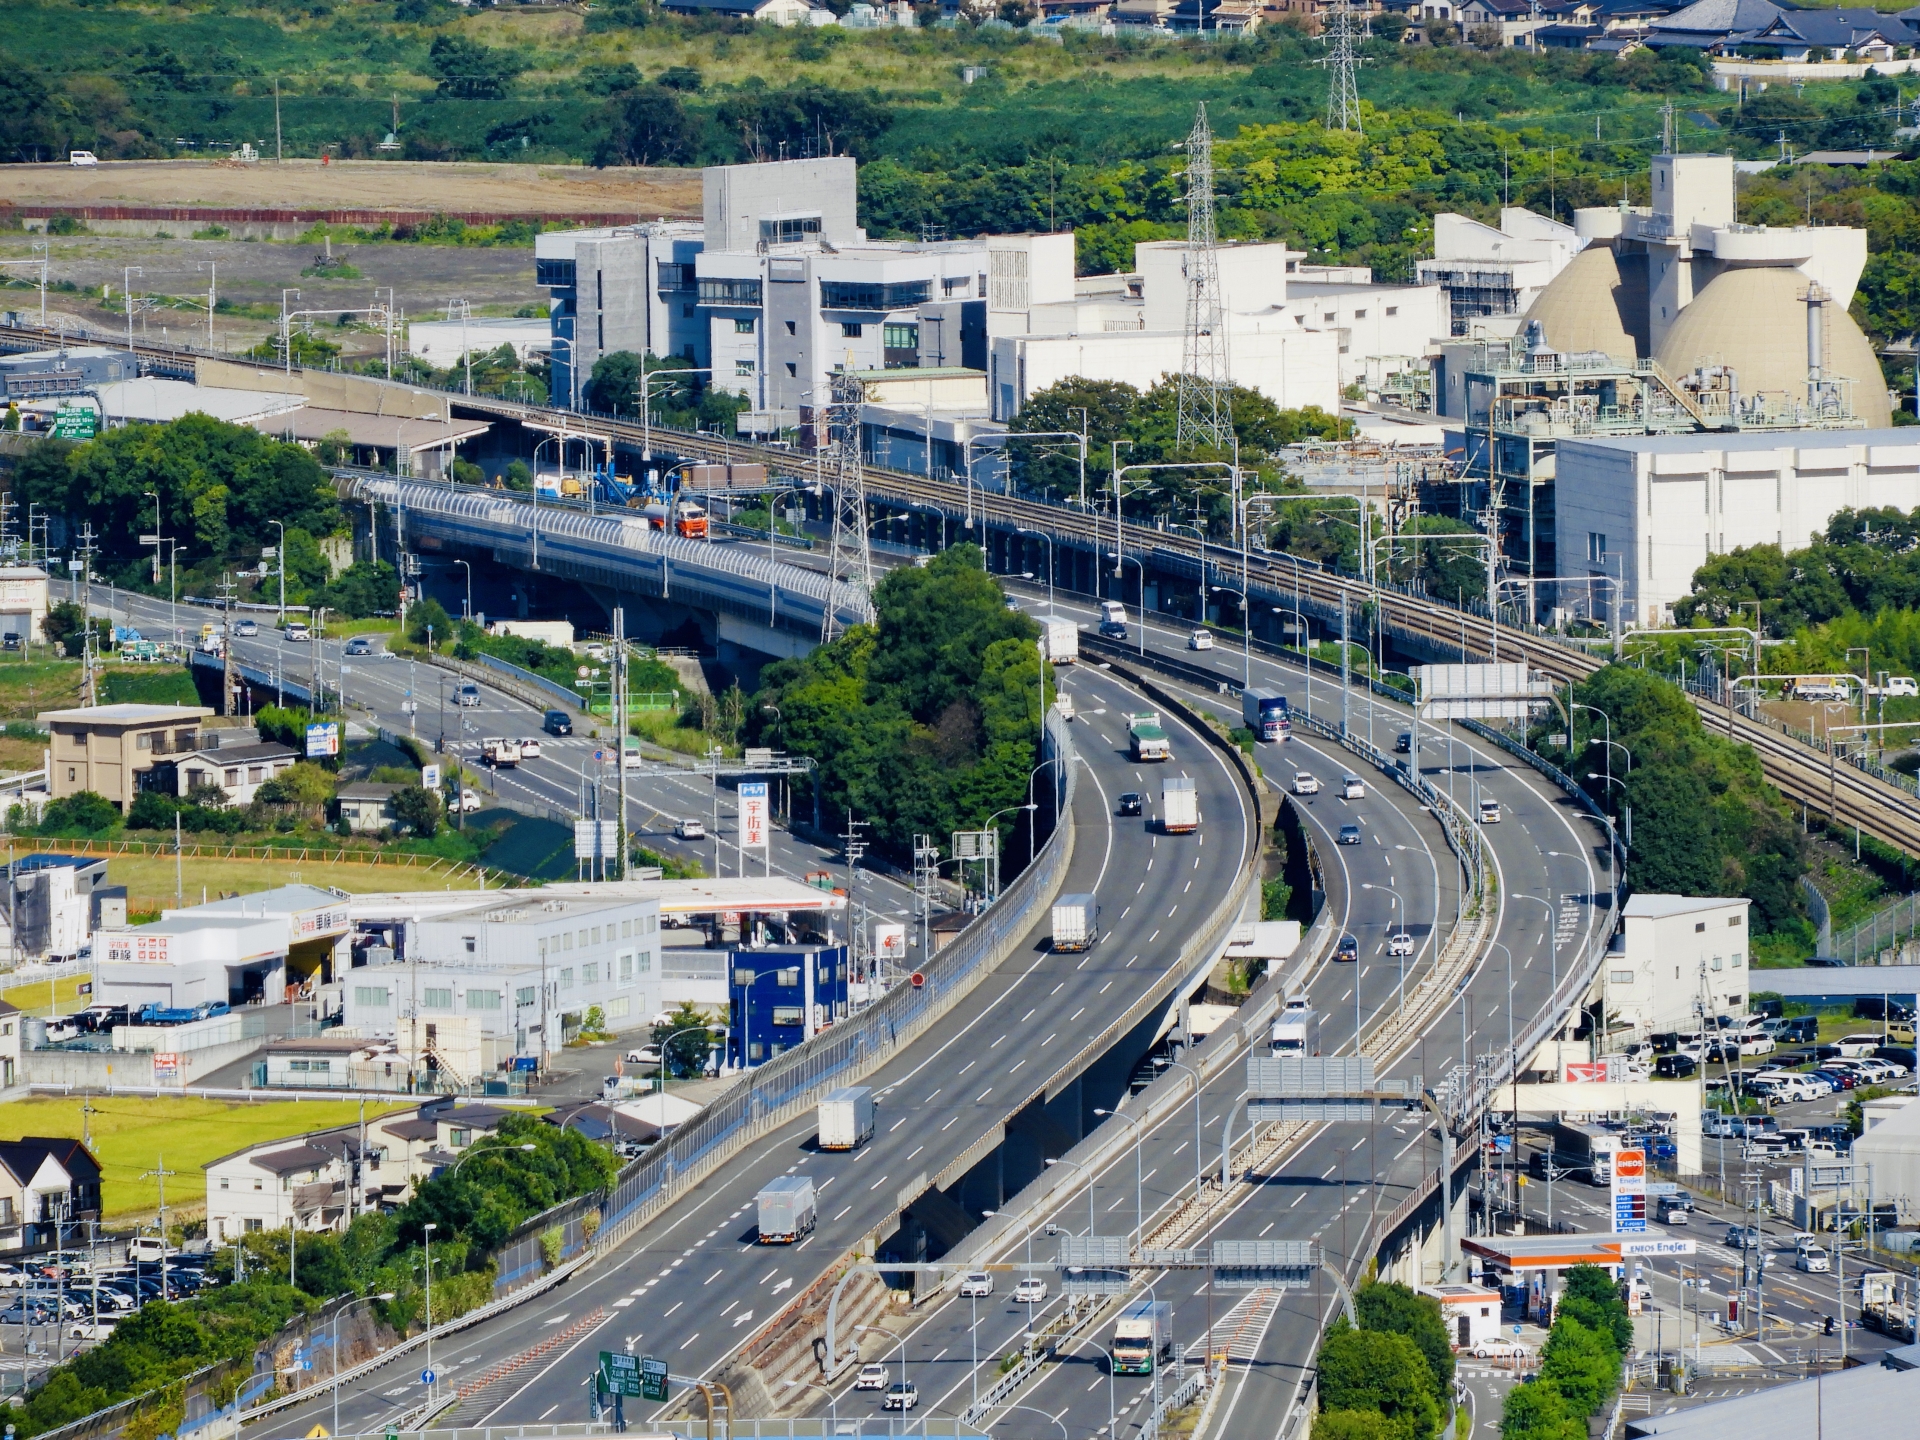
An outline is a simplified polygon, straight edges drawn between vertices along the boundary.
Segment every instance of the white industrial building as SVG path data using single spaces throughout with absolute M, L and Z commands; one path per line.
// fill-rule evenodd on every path
M 210 1001 L 237 1004 L 266 997 L 283 997 L 288 946 L 286 921 L 273 915 L 178 915 L 138 927 L 101 928 L 94 936 L 94 1002 L 137 1010 L 150 1003 L 163 1009 L 189 1009 Z
M 1587 240 L 1572 227 L 1522 207 L 1502 207 L 1498 226 L 1446 211 L 1433 216 L 1434 257 L 1417 263 L 1417 275 L 1423 283 L 1439 285 L 1447 296 L 1451 329 L 1436 334 L 1511 336 L 1538 295 L 1586 245 Z
M 548 316 L 506 318 L 486 317 L 410 322 L 407 343 L 409 355 L 444 370 L 460 363 L 469 355 L 479 356 L 493 353 L 503 346 L 510 346 L 519 361 L 548 354 L 552 347 L 552 328 Z
M 1747 899 L 1638 894 L 1630 898 L 1597 987 L 1611 1036 L 1640 1039 L 1655 1033 L 1692 1031 L 1711 1026 L 1717 1016 L 1745 1014 L 1748 994 L 1748 921 L 1751 902 Z
M 1920 506 L 1920 438 L 1908 429 L 1714 432 L 1563 439 L 1558 443 L 1556 489 L 1559 576 L 1608 577 L 1619 589 L 1631 623 L 1672 624 L 1671 606 L 1690 591 L 1694 574 L 1711 556 L 1763 543 L 1801 549 L 1841 509 L 1890 506 L 1905 512 Z

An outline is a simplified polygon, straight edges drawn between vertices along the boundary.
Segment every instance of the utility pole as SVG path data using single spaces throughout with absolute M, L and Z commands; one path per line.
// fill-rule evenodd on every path
M 223 674 L 221 713 L 225 717 L 235 714 L 237 708 L 234 702 L 236 675 L 234 652 L 233 613 L 234 596 L 237 586 L 232 573 L 224 573 L 220 584 L 221 596 L 225 603 L 225 623 L 222 646 Z
M 276 165 L 283 163 L 282 135 L 280 93 L 280 79 L 276 75 L 274 85 L 276 152 Z
M 167 1237 L 164 1186 L 165 1179 L 178 1173 L 165 1169 L 163 1154 L 156 1152 L 156 1167 L 143 1173 L 141 1178 L 157 1178 L 159 1190 L 159 1223 L 161 1246 L 161 1293 L 164 1298 L 166 1287 L 166 1253 Z
M 616 830 L 621 880 L 627 879 L 628 861 L 628 796 L 625 742 L 628 734 L 627 649 L 624 625 L 624 607 L 615 606 L 612 613 L 613 634 L 612 677 L 614 690 L 610 707 L 615 721 L 618 813 Z
M 859 591 L 861 609 L 870 614 L 874 584 L 861 447 L 861 432 L 864 403 L 863 384 L 844 368 L 833 374 L 827 428 L 835 465 L 833 521 L 829 573 L 830 580 Z M 843 633 L 835 592 L 831 586 L 823 612 L 822 640 L 831 641 Z

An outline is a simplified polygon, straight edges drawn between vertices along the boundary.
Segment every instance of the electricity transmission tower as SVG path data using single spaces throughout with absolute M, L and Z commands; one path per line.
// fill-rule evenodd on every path
M 1189 232 L 1184 264 L 1187 293 L 1186 322 L 1178 400 L 1176 449 L 1186 450 L 1204 446 L 1225 450 L 1233 441 L 1226 334 L 1221 298 L 1213 188 L 1213 139 L 1202 102 L 1188 139 L 1187 200 Z
M 834 505 L 829 577 L 858 591 L 863 609 L 870 609 L 873 581 L 860 436 L 864 396 L 861 380 L 844 370 L 834 373 L 826 420 L 828 441 L 834 469 L 832 483 Z M 822 639 L 828 642 L 838 637 L 843 628 L 834 595 L 830 592 L 823 614 Z
M 1361 109 L 1357 92 L 1356 73 L 1360 61 L 1355 52 L 1356 43 L 1370 34 L 1365 17 L 1351 9 L 1348 0 L 1339 0 L 1326 17 L 1323 36 L 1329 48 L 1327 56 L 1320 63 L 1328 68 L 1331 78 L 1325 128 L 1358 133 L 1362 131 Z

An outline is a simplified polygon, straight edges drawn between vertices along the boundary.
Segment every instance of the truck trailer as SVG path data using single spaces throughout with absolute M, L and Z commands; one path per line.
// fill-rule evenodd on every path
M 1135 762 L 1165 761 L 1171 758 L 1170 742 L 1157 712 L 1140 712 L 1129 715 L 1129 733 L 1131 756 Z
M 1173 1350 L 1172 1304 L 1165 1301 L 1141 1300 L 1129 1304 L 1117 1318 L 1110 1351 L 1112 1368 L 1115 1374 L 1151 1374 L 1158 1361 L 1171 1358 Z
M 1038 617 L 1041 630 L 1039 641 L 1042 657 L 1054 665 L 1077 662 L 1079 650 L 1079 628 L 1071 618 L 1050 614 Z
M 1083 951 L 1091 948 L 1098 940 L 1099 905 L 1096 897 L 1089 893 L 1060 895 L 1056 898 L 1051 911 L 1052 947 L 1054 951 Z
M 1164 780 L 1162 790 L 1161 829 L 1166 834 L 1188 834 L 1197 830 L 1200 820 L 1195 779 L 1187 776 L 1169 776 Z
M 1608 1187 L 1612 1180 L 1613 1157 L 1622 1148 L 1619 1134 L 1596 1125 L 1560 1120 L 1554 1126 L 1551 1133 L 1555 1161 L 1562 1167 L 1585 1172 L 1591 1185 Z
M 829 1092 L 819 1103 L 817 1141 L 820 1150 L 846 1151 L 855 1149 L 874 1134 L 875 1114 L 872 1089 L 867 1087 L 839 1087 Z
M 805 1239 L 813 1231 L 816 1221 L 815 1192 L 810 1176 L 788 1175 L 775 1178 L 762 1188 L 757 1197 L 757 1242 L 761 1244 L 793 1244 Z
M 1275 1018 L 1270 1029 L 1270 1051 L 1276 1057 L 1309 1057 L 1320 1053 L 1319 1016 L 1305 996 L 1289 997 L 1281 1012 Z
M 1244 726 L 1252 732 L 1257 741 L 1278 742 L 1289 739 L 1291 726 L 1289 704 L 1286 697 L 1247 690 L 1242 693 L 1242 713 Z

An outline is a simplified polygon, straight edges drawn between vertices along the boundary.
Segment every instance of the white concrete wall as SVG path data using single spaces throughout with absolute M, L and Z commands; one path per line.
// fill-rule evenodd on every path
M 1018 336 L 995 339 L 990 353 L 990 383 L 995 419 L 1008 420 L 1032 394 L 1070 376 L 1129 383 L 1144 391 L 1181 368 L 1184 337 L 1179 333 L 1123 332 L 1072 336 Z M 1229 373 L 1233 382 L 1262 392 L 1282 408 L 1291 409 L 1314 405 L 1336 414 L 1340 403 L 1339 340 L 1334 333 L 1299 330 L 1289 335 L 1276 325 L 1250 331 L 1236 329 L 1228 339 Z

